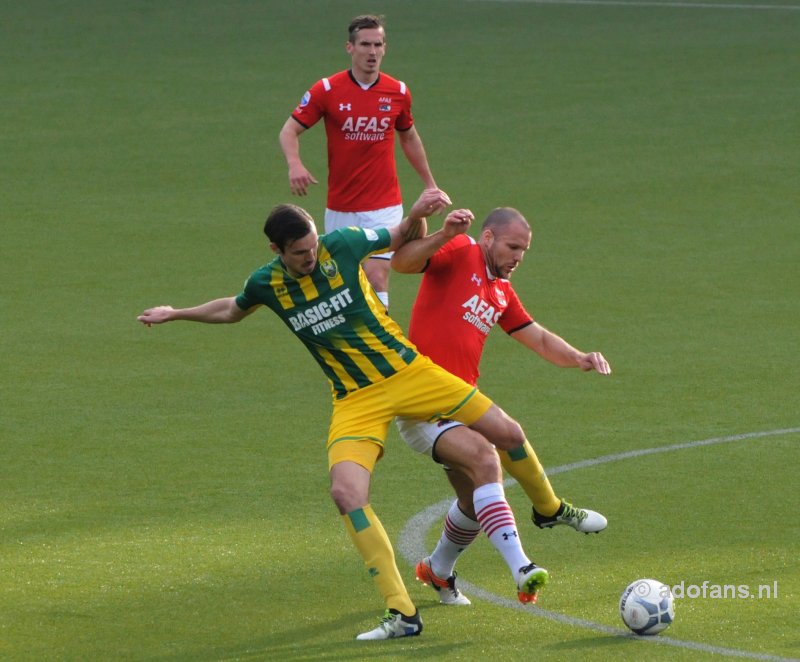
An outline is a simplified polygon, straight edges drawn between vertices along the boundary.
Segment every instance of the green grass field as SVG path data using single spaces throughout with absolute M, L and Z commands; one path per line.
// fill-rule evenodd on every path
M 0 436 L 0 660 L 478 660 L 671 660 L 800 658 L 797 467 L 800 462 L 800 375 L 794 357 L 800 337 L 800 129 L 800 4 L 793 1 L 580 3 L 379 0 L 367 5 L 349 0 L 143 2 L 3 2 L 0 24 L 0 309 L 2 320 Z M 345 29 L 352 15 L 382 11 L 389 21 L 385 70 L 410 83 L 417 123 L 440 186 L 481 219 L 495 205 L 515 205 L 534 222 L 534 244 L 513 282 L 537 319 L 583 349 L 604 351 L 615 371 L 610 379 L 553 368 L 496 331 L 483 363 L 482 388 L 524 424 L 560 495 L 607 514 L 610 528 L 598 537 L 534 529 L 522 490 L 508 488 L 528 553 L 552 573 L 538 611 L 517 608 L 507 569 L 482 538 L 458 565 L 471 608 L 442 608 L 413 578 L 413 561 L 438 538 L 439 516 L 423 526 L 414 518 L 450 495 L 441 471 L 407 449 L 393 430 L 377 472 L 371 501 L 397 546 L 398 562 L 426 622 L 423 637 L 376 643 L 355 642 L 355 634 L 374 625 L 383 607 L 328 498 L 324 443 L 329 412 L 328 388 L 306 351 L 266 312 L 230 328 L 180 324 L 145 330 L 134 317 L 155 304 L 190 305 L 237 293 L 247 274 L 271 257 L 260 230 L 268 208 L 291 197 L 276 133 L 301 95 L 318 77 L 346 68 Z M 616 604 L 627 583 L 649 575 L 671 584 L 778 585 L 778 596 L 767 599 L 679 599 L 675 624 L 655 642 L 623 637 Z M 581 460 L 739 435 L 739 439 L 567 469 Z M 418 280 L 394 275 L 391 313 L 405 326 Z M 305 163 L 324 181 L 324 135 L 320 126 L 303 137 Z M 321 218 L 326 190 L 320 184 L 302 204 Z M 404 192 L 414 198 L 421 186 L 400 156 Z

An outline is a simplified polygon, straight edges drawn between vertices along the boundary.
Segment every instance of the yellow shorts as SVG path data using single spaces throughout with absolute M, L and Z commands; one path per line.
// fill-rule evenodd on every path
M 333 410 L 327 443 L 329 468 L 341 461 L 353 461 L 371 471 L 383 453 L 383 447 L 391 421 L 396 415 L 428 421 L 451 419 L 470 426 L 492 407 L 492 401 L 473 386 L 443 369 L 421 354 L 413 362 L 396 374 L 380 382 L 356 391 L 333 403 Z

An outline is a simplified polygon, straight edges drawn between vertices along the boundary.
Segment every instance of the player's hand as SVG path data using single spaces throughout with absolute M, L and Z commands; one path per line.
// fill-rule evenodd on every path
M 159 306 L 145 310 L 142 314 L 137 317 L 137 320 L 149 327 L 155 324 L 160 324 L 171 320 L 170 313 L 174 310 L 172 306 Z
M 409 212 L 409 218 L 420 218 L 430 216 L 439 212 L 452 203 L 446 193 L 437 188 L 430 188 L 424 190 Z
M 579 367 L 584 371 L 589 371 L 594 370 L 602 375 L 610 375 L 612 371 L 608 362 L 600 352 L 589 352 L 591 353 L 584 354 L 579 361 Z
M 433 215 L 441 213 L 448 207 L 452 205 L 452 202 L 450 198 L 447 193 L 442 190 L 437 188 L 436 190 L 438 191 L 441 197 L 441 201 L 436 210 L 431 213 Z
M 451 211 L 445 219 L 442 229 L 443 234 L 449 238 L 455 237 L 457 235 L 466 233 L 475 217 L 469 209 L 459 209 Z
M 302 165 L 298 165 L 289 168 L 289 181 L 292 194 L 300 196 L 305 196 L 310 185 L 318 183 L 317 179 Z

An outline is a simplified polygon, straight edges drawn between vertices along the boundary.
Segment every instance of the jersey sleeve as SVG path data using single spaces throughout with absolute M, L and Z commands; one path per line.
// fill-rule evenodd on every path
M 376 253 L 385 252 L 386 248 L 391 244 L 391 236 L 388 228 L 381 228 L 375 229 L 352 226 L 351 227 L 335 230 L 327 236 L 334 237 L 346 244 L 354 258 L 360 262 L 371 254 Z
M 245 281 L 243 289 L 235 298 L 235 302 L 238 307 L 243 310 L 247 310 L 256 305 L 264 303 L 258 293 L 258 288 L 255 282 L 255 272 Z
M 533 318 L 521 302 L 513 288 L 509 287 L 506 295 L 508 302 L 508 306 L 498 321 L 498 323 L 505 332 L 510 334 L 534 322 Z
M 309 128 L 318 122 L 325 115 L 324 96 L 325 92 L 323 81 L 320 80 L 312 86 L 309 90 L 305 92 L 299 103 L 295 108 L 291 116 L 305 128 Z
M 471 244 L 471 239 L 466 235 L 462 234 L 453 238 L 436 251 L 429 259 L 427 265 L 423 271 L 432 274 L 439 272 L 448 271 L 461 250 L 467 247 Z
M 401 111 L 398 116 L 395 122 L 395 128 L 399 131 L 407 131 L 413 126 L 414 122 L 411 108 L 412 106 L 412 98 L 410 90 L 406 87 L 404 83 L 401 83 L 402 88 L 404 88 L 403 102 Z

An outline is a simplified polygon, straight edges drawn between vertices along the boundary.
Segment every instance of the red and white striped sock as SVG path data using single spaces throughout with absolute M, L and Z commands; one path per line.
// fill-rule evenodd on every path
M 518 573 L 521 568 L 530 564 L 530 560 L 522 549 L 513 512 L 505 498 L 503 487 L 501 483 L 489 483 L 477 488 L 473 494 L 474 507 L 481 527 L 486 534 L 490 541 L 503 557 L 516 581 Z
M 463 513 L 458 506 L 458 502 L 454 501 L 449 510 L 445 519 L 444 526 L 440 539 L 430 558 L 431 568 L 436 576 L 445 579 L 452 575 L 458 558 L 465 549 L 481 532 L 480 524 Z

